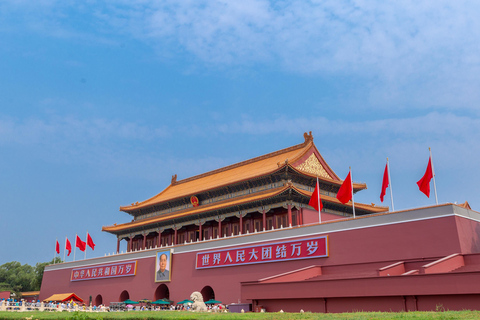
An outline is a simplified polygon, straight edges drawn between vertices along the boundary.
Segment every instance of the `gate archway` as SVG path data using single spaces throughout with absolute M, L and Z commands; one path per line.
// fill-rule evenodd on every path
M 121 292 L 119 299 L 120 302 L 122 302 L 128 299 L 130 299 L 130 297 L 128 291 L 125 290 Z
M 166 284 L 160 284 L 155 291 L 154 298 L 154 300 L 164 299 L 168 299 L 169 301 L 169 290 Z
M 94 302 L 96 306 L 98 306 L 102 304 L 103 304 L 103 299 L 101 295 L 99 294 L 98 294 L 95 299 L 95 302 Z
M 204 286 L 206 287 L 202 288 L 201 293 L 205 302 L 206 301 L 213 299 L 214 301 L 215 297 L 215 294 L 213 288 L 209 286 Z

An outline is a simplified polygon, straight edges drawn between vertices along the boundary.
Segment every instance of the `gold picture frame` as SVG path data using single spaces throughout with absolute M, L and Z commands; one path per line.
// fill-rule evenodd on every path
M 155 282 L 167 282 L 171 281 L 171 268 L 172 254 L 172 250 L 161 250 L 156 252 L 155 274 L 154 275 Z

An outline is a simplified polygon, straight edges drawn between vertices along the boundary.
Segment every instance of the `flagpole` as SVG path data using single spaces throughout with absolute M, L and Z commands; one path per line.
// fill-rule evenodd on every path
M 57 254 L 57 250 L 56 246 L 57 248 L 58 238 L 56 238 L 55 247 L 55 253 L 53 261 L 54 265 L 55 263 L 55 259 Z
M 65 262 L 66 247 L 67 239 L 67 235 L 66 237 L 64 249 L 64 257 L 63 261 Z
M 85 258 L 86 260 L 87 248 L 86 250 L 87 245 L 85 245 Z M 86 235 L 86 241 L 88 238 L 88 229 Z
M 355 206 L 353 192 L 353 178 L 351 172 L 351 167 L 349 167 L 349 171 L 351 180 L 351 188 L 352 202 L 353 214 L 353 218 L 355 218 Z
M 432 169 L 433 179 L 434 188 L 436 204 L 437 206 L 438 204 L 437 192 L 435 178 L 435 173 L 433 163 L 433 161 L 431 149 L 429 146 L 429 150 L 430 156 Z
M 74 262 L 75 260 L 76 249 L 77 243 L 77 239 L 78 235 L 77 233 L 75 238 L 74 253 Z
M 392 181 L 390 175 L 390 171 L 389 160 L 387 156 L 387 170 L 389 183 L 391 198 L 392 211 L 396 211 L 394 209 L 393 194 Z
M 321 220 L 321 214 L 320 199 L 319 188 L 319 184 L 318 175 L 317 177 L 317 186 L 316 184 L 317 188 L 316 187 L 317 191 L 317 197 L 318 205 L 319 219 L 319 223 L 323 222 Z

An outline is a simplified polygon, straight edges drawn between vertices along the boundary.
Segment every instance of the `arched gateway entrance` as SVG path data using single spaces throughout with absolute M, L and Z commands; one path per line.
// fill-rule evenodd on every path
M 129 295 L 128 291 L 125 290 L 121 292 L 119 299 L 120 302 L 122 302 L 130 298 Z
M 203 297 L 204 301 L 213 300 L 215 299 L 215 294 L 213 289 L 209 286 L 205 286 L 201 291 L 201 293 Z
M 157 288 L 154 295 L 154 300 L 164 299 L 168 299 L 169 301 L 169 290 L 167 286 L 168 285 L 162 284 L 157 287 Z
M 101 295 L 100 294 L 96 296 L 95 301 L 95 305 L 98 306 L 102 304 L 103 304 L 103 299 Z

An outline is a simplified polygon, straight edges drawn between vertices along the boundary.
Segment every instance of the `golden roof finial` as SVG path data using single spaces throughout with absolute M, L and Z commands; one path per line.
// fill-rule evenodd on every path
M 313 141 L 313 138 L 312 131 L 309 131 L 309 133 L 305 132 L 304 135 L 305 142 L 303 143 L 307 144 L 308 142 Z

